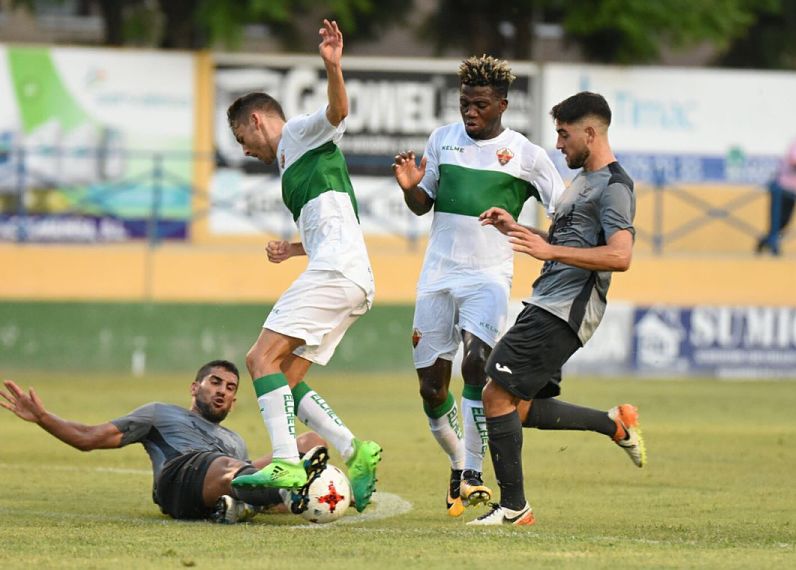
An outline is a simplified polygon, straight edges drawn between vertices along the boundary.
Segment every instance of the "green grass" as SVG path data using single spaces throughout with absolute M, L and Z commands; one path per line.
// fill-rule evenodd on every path
M 767 568 L 796 566 L 796 478 L 796 385 L 790 382 L 753 382 L 605 380 L 567 379 L 563 392 L 568 400 L 605 409 L 623 400 L 639 404 L 649 452 L 649 465 L 641 470 L 634 468 L 624 453 L 601 435 L 524 431 L 525 488 L 539 521 L 530 528 L 474 528 L 463 525 L 478 513 L 468 511 L 462 519 L 448 519 L 442 504 L 448 464 L 427 431 L 412 371 L 402 375 L 320 375 L 307 380 L 331 403 L 356 434 L 378 440 L 385 449 L 378 483 L 384 497 L 400 496 L 413 505 L 407 513 L 380 519 L 357 518 L 352 509 L 341 525 L 314 526 L 288 515 L 259 516 L 253 523 L 233 526 L 178 522 L 162 517 L 150 500 L 149 460 L 140 446 L 82 454 L 56 441 L 39 429 L 0 409 L 0 566 L 4 568 L 211 568 L 228 567 L 283 568 L 636 568 Z M 152 399 L 187 404 L 190 375 L 162 375 L 147 378 L 21 373 L 13 377 L 24 385 L 34 384 L 47 406 L 58 415 L 88 423 L 104 422 Z M 243 434 L 253 454 L 267 453 L 269 445 L 250 389 L 245 385 L 228 425 Z M 487 482 L 495 484 L 491 469 L 487 469 Z

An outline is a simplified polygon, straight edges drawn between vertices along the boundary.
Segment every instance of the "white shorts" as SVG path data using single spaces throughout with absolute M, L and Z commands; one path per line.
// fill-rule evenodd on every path
M 509 285 L 497 282 L 485 282 L 477 285 L 455 286 L 436 291 L 419 293 L 416 301 L 413 325 L 413 358 L 416 369 L 429 367 L 439 358 L 453 361 L 462 339 L 462 331 L 468 331 L 493 348 L 506 327 L 508 309 Z
M 294 354 L 315 363 L 322 365 L 327 364 L 348 328 L 362 315 L 366 313 L 368 309 L 366 294 L 362 288 L 337 271 L 323 270 L 307 270 L 298 277 L 277 301 L 262 327 L 278 333 L 303 340 L 305 344 L 294 350 Z

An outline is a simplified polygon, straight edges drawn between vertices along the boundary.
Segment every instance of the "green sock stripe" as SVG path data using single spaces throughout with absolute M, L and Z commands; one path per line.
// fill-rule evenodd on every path
M 437 419 L 446 415 L 455 405 L 455 401 L 451 393 L 449 391 L 446 400 L 440 405 L 435 408 L 431 408 L 428 404 L 424 402 L 424 410 L 427 416 L 433 419 Z
M 299 404 L 303 397 L 307 395 L 312 390 L 305 382 L 301 382 L 294 386 L 291 390 L 293 395 L 294 401 L 294 406 L 297 411 Z
M 462 395 L 466 399 L 479 401 L 482 400 L 482 386 L 476 386 L 464 384 Z
M 254 380 L 254 388 L 258 398 L 272 391 L 288 385 L 287 380 L 284 374 L 280 372 L 280 373 L 269 374 Z

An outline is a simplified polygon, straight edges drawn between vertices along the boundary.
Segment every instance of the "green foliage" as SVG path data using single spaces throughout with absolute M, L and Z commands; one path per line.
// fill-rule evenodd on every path
M 359 516 L 350 511 L 339 525 L 315 526 L 289 515 L 260 515 L 250 524 L 227 526 L 172 521 L 160 514 L 150 500 L 150 464 L 141 446 L 83 454 L 60 443 L 40 429 L 0 409 L 0 464 L 3 468 L 3 484 L 0 488 L 0 526 L 3 538 L 0 563 L 5 568 L 219 568 L 243 565 L 256 568 L 296 568 L 297 564 L 328 569 L 524 568 L 790 568 L 796 555 L 794 468 L 796 464 L 796 426 L 792 419 L 796 393 L 791 382 L 749 382 L 565 379 L 564 396 L 572 402 L 606 408 L 626 399 L 639 405 L 649 451 L 650 465 L 640 470 L 632 466 L 624 453 L 602 435 L 524 430 L 525 489 L 537 515 L 537 525 L 527 528 L 472 528 L 463 524 L 484 511 L 468 511 L 460 520 L 447 517 L 442 502 L 449 464 L 430 436 L 417 393 L 413 371 L 401 374 L 308 376 L 307 381 L 330 403 L 356 434 L 378 440 L 385 448 L 375 500 L 397 495 L 412 503 L 412 510 L 391 518 L 374 518 L 378 508 Z M 122 375 L 64 374 L 54 370 L 45 374 L 20 373 L 14 378 L 23 385 L 33 385 L 49 409 L 63 417 L 84 422 L 103 422 L 152 399 L 187 404 L 192 374 L 152 376 L 140 379 Z M 267 453 L 267 439 L 251 388 L 244 383 L 228 425 L 245 437 L 253 454 Z M 486 483 L 496 484 L 491 468 L 487 466 Z M 454 392 L 459 395 L 462 383 L 454 382 Z M 332 463 L 340 465 L 339 456 L 333 451 Z
M 721 49 L 726 47 L 734 39 L 743 34 L 756 19 L 759 12 L 772 9 L 778 4 L 778 0 L 767 0 L 756 2 L 745 0 L 705 0 L 699 3 L 688 0 L 663 0 L 655 2 L 644 0 L 571 0 L 566 3 L 566 11 L 562 23 L 568 37 L 579 44 L 588 58 L 596 61 L 622 63 L 640 63 L 656 61 L 660 55 L 661 46 L 685 47 L 706 41 Z
M 744 35 L 740 37 L 718 58 L 716 63 L 725 66 L 749 68 L 796 69 L 796 2 L 789 0 L 780 0 L 780 2 L 770 2 L 770 4 L 781 4 L 780 9 L 764 11 L 757 20 Z
M 760 55 L 750 65 L 765 67 L 782 65 L 774 56 L 774 46 L 789 45 L 791 65 L 796 51 L 793 31 L 795 20 L 786 16 L 793 11 L 794 3 L 780 0 L 707 0 L 696 2 L 689 0 L 527 0 L 497 3 L 487 0 L 441 0 L 437 8 L 423 24 L 419 36 L 432 42 L 437 54 L 451 48 L 460 48 L 466 53 L 487 53 L 500 57 L 533 58 L 531 30 L 539 23 L 560 24 L 566 40 L 578 46 L 586 60 L 607 63 L 652 63 L 659 60 L 663 48 L 688 48 L 706 41 L 720 51 L 747 37 L 748 29 L 762 17 L 778 24 L 765 28 L 771 47 L 765 53 L 759 48 L 743 53 Z
M 432 12 L 418 30 L 417 36 L 432 44 L 436 53 L 440 54 L 452 47 L 461 48 L 465 55 L 480 55 L 484 53 L 498 57 L 512 57 L 516 59 L 526 59 L 531 56 L 530 49 L 530 32 L 536 8 L 545 3 L 537 0 L 518 0 L 510 2 L 495 2 L 491 0 L 440 0 L 436 11 Z

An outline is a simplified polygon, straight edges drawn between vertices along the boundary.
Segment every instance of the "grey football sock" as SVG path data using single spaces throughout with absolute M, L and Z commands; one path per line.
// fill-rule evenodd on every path
M 547 399 L 536 399 L 532 401 L 531 406 L 523 426 L 546 430 L 571 430 L 594 431 L 611 437 L 615 435 L 617 428 L 616 423 L 608 417 L 607 412 L 575 405 L 558 399 L 551 398 Z

